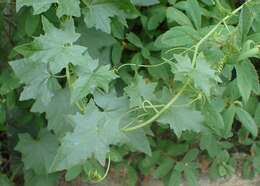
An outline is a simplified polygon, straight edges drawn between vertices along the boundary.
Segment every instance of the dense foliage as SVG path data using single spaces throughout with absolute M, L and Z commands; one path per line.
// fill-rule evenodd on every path
M 0 134 L 1 156 L 0 185 L 55 186 L 61 178 L 70 181 L 80 176 L 82 180 L 93 182 L 103 181 L 107 174 L 125 177 L 123 185 L 133 186 L 152 177 L 160 179 L 168 186 L 178 186 L 183 178 L 192 186 L 198 185 L 197 178 L 199 174 L 207 172 L 211 179 L 229 176 L 235 174 L 238 154 L 242 162 L 242 171 L 244 178 L 251 178 L 260 171 L 260 140 L 258 130 L 260 126 L 260 88 L 259 79 L 260 67 L 258 59 L 260 55 L 260 0 L 241 1 L 237 0 L 41 0 L 0 0 L 0 30 L 1 34 L 0 51 Z

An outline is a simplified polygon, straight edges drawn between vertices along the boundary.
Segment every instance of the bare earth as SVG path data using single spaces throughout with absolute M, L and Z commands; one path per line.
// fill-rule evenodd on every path
M 212 182 L 206 177 L 201 177 L 199 182 L 200 184 L 200 186 L 260 186 L 260 176 L 255 177 L 255 179 L 251 180 L 245 180 L 237 176 L 233 176 L 232 178 L 220 180 L 216 182 Z M 61 182 L 58 186 L 126 186 L 118 183 L 117 182 L 119 181 L 108 179 L 103 182 L 99 184 L 90 184 L 84 183 L 79 180 L 75 180 L 74 182 L 70 183 L 65 183 Z M 141 186 L 164 186 L 163 183 L 157 180 L 150 180 L 149 182 L 141 184 L 143 185 Z M 186 186 L 185 182 L 184 184 L 183 182 L 183 186 Z

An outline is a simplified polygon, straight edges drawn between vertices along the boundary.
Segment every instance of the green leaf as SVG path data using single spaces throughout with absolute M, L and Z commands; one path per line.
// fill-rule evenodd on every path
M 188 185 L 191 186 L 199 186 L 198 180 L 195 170 L 189 167 L 186 167 L 184 170 L 184 176 L 187 181 Z
M 104 32 L 93 29 L 95 28 L 89 29 L 88 29 L 84 23 L 81 23 L 79 27 L 78 26 L 78 30 L 81 34 L 81 36 L 78 41 L 79 44 L 88 48 L 88 52 L 91 57 L 95 59 L 99 59 L 101 61 L 105 63 L 110 63 L 110 59 L 104 59 L 103 55 L 104 51 L 104 49 L 109 48 L 116 43 L 116 40 L 110 35 Z
M 157 6 L 157 7 L 152 9 L 151 11 L 151 15 L 148 20 L 147 25 L 147 29 L 150 30 L 154 30 L 160 26 L 162 24 L 166 17 L 166 7 L 162 6 Z
M 68 0 L 59 0 L 58 3 L 57 16 L 60 17 L 64 15 L 71 16 L 80 17 L 80 1 L 78 0 L 72 0 L 74 1 Z
M 0 78 L 0 95 L 5 95 L 9 93 L 13 90 L 19 87 L 20 85 L 18 78 L 16 77 L 14 73 L 9 71 L 10 70 L 3 70 L 5 71 L 1 71 Z
M 156 46 L 160 48 L 169 48 L 183 46 L 188 46 L 193 44 L 200 39 L 200 36 L 198 32 L 191 27 L 189 26 L 175 26 L 157 38 L 155 45 Z
M 219 111 L 218 112 L 212 104 L 206 104 L 203 109 L 203 113 L 205 117 L 205 124 L 216 133 L 216 134 L 221 135 L 222 132 L 224 128 L 224 121 L 222 116 Z
M 258 128 L 254 120 L 251 116 L 251 115 L 241 108 L 240 107 L 236 107 L 236 114 L 238 118 L 238 119 L 247 130 L 255 137 L 257 136 L 258 132 Z
M 212 158 L 218 155 L 218 153 L 222 150 L 220 145 L 216 138 L 216 137 L 209 133 L 205 133 L 207 134 L 203 134 L 200 140 L 200 148 L 203 150 L 207 150 L 210 157 L 212 157 Z
M 40 16 L 38 15 L 31 15 L 27 16 L 25 24 L 25 31 L 28 36 L 32 36 L 35 32 L 40 24 Z
M 224 133 L 226 137 L 227 135 L 227 137 L 231 135 L 232 135 L 232 126 L 234 121 L 235 113 L 235 108 L 232 106 L 230 106 L 230 107 L 226 109 L 223 113 L 223 118 L 225 126 L 224 129 Z
M 52 134 L 46 130 L 41 130 L 37 139 L 37 140 L 33 139 L 29 134 L 20 134 L 19 137 L 19 141 L 15 149 L 20 152 L 22 153 L 22 159 L 26 170 L 33 169 L 38 175 L 42 175 L 47 174 L 48 171 L 51 163 L 52 162 L 58 148 L 58 141 L 56 137 Z
M 128 41 L 134 45 L 139 48 L 143 48 L 143 46 L 142 42 L 138 36 L 131 32 L 132 33 L 127 34 L 126 37 Z
M 242 169 L 242 177 L 245 179 L 253 179 L 255 174 L 253 169 L 252 168 L 252 162 L 250 160 L 246 160 L 243 162 Z
M 181 11 L 173 7 L 169 7 L 167 10 L 167 19 L 169 23 L 170 23 L 174 21 L 178 23 L 179 25 L 184 26 L 188 26 L 192 27 L 192 24 L 188 17 Z
M 202 12 L 203 12 L 200 6 L 198 1 L 196 0 L 187 0 L 185 9 L 187 13 L 193 22 L 196 28 L 199 29 L 201 28 L 202 18 Z
M 94 99 L 95 103 L 105 111 L 108 112 L 120 110 L 127 110 L 129 105 L 129 101 L 127 97 L 123 96 L 124 97 L 117 97 L 115 92 L 111 92 L 107 94 L 105 93 L 95 92 L 94 97 Z
M 81 99 L 89 94 L 94 92 L 98 88 L 100 88 L 107 92 L 109 88 L 109 83 L 114 79 L 117 77 L 115 73 L 114 72 L 110 70 L 110 65 L 107 65 L 98 67 L 98 62 L 97 60 L 93 60 L 90 56 L 86 55 L 85 56 L 86 61 L 87 63 L 83 65 L 79 66 L 78 71 L 79 78 L 72 84 L 72 89 L 71 102 L 75 102 Z
M 220 78 L 216 75 L 216 71 L 212 69 L 208 63 L 207 62 L 203 54 L 200 54 L 197 59 L 197 61 L 195 69 L 193 69 L 190 58 L 186 56 L 175 55 L 177 62 L 173 67 L 174 67 L 172 70 L 174 74 L 180 75 L 180 79 L 185 74 L 191 77 L 193 80 L 197 88 L 200 89 L 208 96 L 210 95 L 211 88 L 215 86 L 217 82 L 221 82 Z
M 160 178 L 164 177 L 170 172 L 174 165 L 174 161 L 168 158 L 165 158 L 159 165 L 158 167 L 153 174 L 154 177 L 156 178 Z
M 171 77 L 170 74 L 171 74 L 170 71 L 170 65 L 166 64 L 158 66 L 155 68 L 148 68 L 148 70 L 150 74 L 154 79 L 158 80 L 163 79 L 165 81 L 169 81 L 170 77 Z M 158 65 L 162 63 L 162 62 L 160 58 L 152 57 L 152 56 L 148 58 L 151 65 Z
M 0 185 L 3 186 L 14 186 L 14 183 L 11 182 L 7 176 L 0 173 Z
M 224 166 L 220 165 L 218 168 L 219 175 L 222 177 L 226 176 L 227 175 L 227 171 Z
M 226 87 L 225 86 L 224 96 L 229 98 L 231 100 L 229 101 L 234 101 L 240 98 L 241 97 L 240 92 L 237 85 L 237 79 L 234 80 L 228 83 Z
M 202 3 L 203 1 L 206 5 L 210 6 L 215 5 L 215 1 L 213 0 L 202 0 Z
M 253 57 L 257 57 L 257 55 L 258 55 L 260 51 L 257 45 L 256 47 L 255 44 L 252 40 L 248 40 L 243 43 L 245 44 L 243 44 L 239 54 L 238 59 L 239 61 L 243 61 Z
M 242 10 L 241 11 L 239 19 L 239 24 L 238 26 L 242 36 L 243 40 L 245 39 L 250 29 L 251 28 L 255 18 L 255 15 L 251 8 L 247 7 L 249 6 L 244 6 Z
M 161 158 L 161 153 L 158 151 L 154 151 L 153 153 L 152 151 L 152 156 L 147 156 L 143 159 L 141 160 L 139 166 L 138 164 L 140 171 L 141 169 L 142 174 L 147 175 L 149 174 L 150 169 L 154 167 L 159 162 Z
M 26 84 L 23 91 L 20 96 L 20 100 L 36 99 L 36 100 L 40 101 L 43 105 L 47 105 L 51 100 L 51 99 L 54 95 L 54 94 L 60 87 L 58 84 L 57 80 L 51 76 L 51 75 L 48 71 L 47 64 L 41 63 L 38 62 L 25 59 L 19 59 L 21 60 L 11 61 L 10 64 L 15 73 L 17 77 L 19 77 L 22 82 Z
M 114 4 L 113 0 L 101 1 L 103 0 L 98 0 L 97 3 L 94 3 L 89 6 L 89 7 L 84 9 L 83 12 L 84 16 L 84 20 L 86 24 L 89 28 L 94 27 L 97 29 L 110 34 L 111 32 L 111 18 L 116 16 L 120 16 L 120 17 L 123 21 L 124 24 L 125 22 L 125 20 L 123 11 L 118 8 L 116 2 Z
M 39 61 L 42 63 L 49 64 L 49 68 L 51 73 L 55 74 L 59 72 L 69 64 L 69 63 L 76 64 L 82 63 L 82 53 L 86 51 L 86 48 L 78 45 L 73 45 L 73 43 L 77 41 L 80 36 L 80 34 L 75 33 L 75 30 L 73 20 L 71 19 L 67 21 L 63 24 L 64 29 L 58 29 L 51 24 L 47 19 L 43 17 L 42 21 L 45 34 L 35 38 L 33 42 L 28 44 L 23 47 L 20 47 L 19 50 L 24 49 L 25 52 L 20 53 L 26 57 L 33 61 Z
M 258 126 L 260 126 L 260 104 L 259 102 L 255 111 L 255 115 L 254 113 L 255 118 L 254 118 Z
M 5 128 L 4 125 L 6 121 L 6 111 L 3 104 L 0 103 L 0 131 Z
M 123 46 L 119 43 L 117 43 L 113 46 L 112 51 L 112 61 L 114 65 L 118 65 L 120 63 L 122 56 L 123 50 Z
M 61 145 L 55 158 L 50 169 L 52 171 L 57 171 L 65 169 L 69 169 L 76 165 L 85 162 L 89 158 L 93 156 L 104 166 L 107 153 L 109 153 L 109 145 L 127 142 L 128 144 L 134 143 L 133 138 L 129 138 L 128 134 L 124 134 L 119 127 L 121 121 L 119 115 L 124 114 L 118 111 L 112 112 L 100 112 L 96 106 L 92 102 L 88 104 L 87 109 L 83 115 L 78 113 L 75 115 L 69 117 L 74 127 L 74 131 L 66 135 L 63 139 Z M 140 131 L 136 131 L 138 132 L 133 132 L 138 142 L 144 144 L 148 144 L 147 140 Z
M 34 11 L 34 14 L 41 14 L 43 12 L 47 11 L 50 7 L 52 4 L 53 3 L 57 3 L 57 0 L 43 0 L 45 1 L 37 0 L 17 0 L 16 3 L 16 9 L 17 13 L 23 6 L 32 6 Z
M 168 0 L 169 4 L 174 5 L 176 4 L 177 0 Z
M 56 186 L 58 183 L 59 179 L 59 175 L 57 174 L 42 174 L 40 175 L 36 174 L 32 171 L 25 171 L 25 185 L 28 186 Z
M 72 127 L 68 121 L 67 116 L 71 114 L 75 114 L 77 110 L 75 105 L 72 105 L 69 100 L 71 99 L 69 90 L 67 89 L 62 89 L 55 93 L 55 94 L 52 98 L 50 103 L 47 106 L 34 104 L 33 108 L 32 106 L 32 111 L 35 112 L 45 112 L 46 114 L 46 118 L 48 121 L 48 128 L 49 130 L 53 130 L 58 137 L 60 137 L 64 136 L 67 132 L 72 130 Z
M 130 166 L 128 166 L 127 169 L 127 178 L 125 182 L 126 185 L 131 186 L 136 186 L 136 185 L 138 181 L 138 176 L 137 171 L 134 167 Z
M 195 83 L 195 86 L 200 89 L 208 96 L 210 95 L 210 92 L 211 88 L 215 86 L 217 82 L 221 82 L 220 78 L 217 75 L 216 71 L 212 69 L 205 59 L 204 55 L 200 54 L 197 59 L 196 67 L 195 69 L 191 74 L 191 76 Z
M 140 76 L 136 76 L 136 77 L 132 83 L 127 87 L 124 89 L 127 96 L 128 95 L 130 99 L 130 107 L 141 106 L 143 102 L 143 101 L 147 100 L 151 101 L 151 100 L 155 99 L 154 90 L 155 92 L 156 83 L 146 83 L 144 79 Z
M 173 170 L 171 174 L 170 179 L 168 185 L 169 186 L 180 186 L 182 181 L 182 176 L 180 172 L 175 170 Z
M 65 179 L 67 181 L 71 181 L 77 177 L 79 176 L 82 171 L 82 167 L 81 165 L 77 165 L 71 168 L 66 172 Z
M 134 4 L 138 6 L 149 6 L 154 5 L 160 3 L 159 0 L 131 0 L 133 3 Z
M 182 132 L 187 130 L 196 132 L 200 132 L 203 128 L 203 120 L 204 120 L 202 115 L 201 112 L 194 110 L 186 106 L 180 107 L 173 105 L 172 107 L 163 114 L 162 115 L 158 120 L 158 122 L 165 124 L 169 124 L 171 129 L 173 129 L 175 134 L 179 137 L 181 136 Z M 185 104 L 185 102 L 181 102 L 180 104 Z
M 186 163 L 189 163 L 195 160 L 196 160 L 197 156 L 198 158 L 199 150 L 195 148 L 196 149 L 192 149 L 187 152 L 182 161 Z
M 239 89 L 241 95 L 244 101 L 247 102 L 252 92 L 256 93 L 256 94 L 260 92 L 260 87 L 257 73 L 252 63 L 248 61 L 246 61 L 239 64 L 238 64 L 235 66 L 237 74 L 237 85 Z
M 171 145 L 167 145 L 167 154 L 171 155 L 172 156 L 177 156 L 182 155 L 188 151 L 189 147 L 187 144 L 169 144 Z
M 253 165 L 255 169 L 255 170 L 258 174 L 260 171 L 260 148 L 259 144 L 254 144 L 256 145 L 253 145 L 252 149 L 255 153 L 254 157 L 253 158 Z

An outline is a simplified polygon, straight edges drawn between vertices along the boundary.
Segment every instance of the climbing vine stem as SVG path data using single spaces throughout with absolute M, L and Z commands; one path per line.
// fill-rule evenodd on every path
M 246 4 L 250 2 L 253 0 L 249 0 L 247 1 L 228 15 L 226 16 L 220 21 L 205 35 L 195 46 L 195 50 L 193 56 L 192 62 L 192 66 L 195 67 L 196 65 L 196 61 L 199 50 L 199 48 L 213 33 L 217 30 L 220 25 L 224 23 L 225 24 L 227 20 L 233 16 L 237 13 L 246 5 L 248 5 Z
M 169 103 L 167 104 L 159 111 L 152 117 L 148 120 L 139 125 L 131 127 L 132 128 L 123 128 L 122 130 L 126 132 L 131 131 L 144 127 L 148 125 L 157 119 L 167 110 L 171 107 L 174 102 L 178 99 L 180 95 L 182 95 L 188 85 L 190 81 L 191 80 L 186 80 L 186 82 L 175 96 L 171 99 Z
M 90 181 L 93 183 L 99 183 L 103 181 L 107 176 L 109 172 L 111 163 L 111 158 L 109 154 L 108 159 L 108 163 L 106 171 L 103 177 L 99 178 L 100 179 L 93 181 L 95 180 Z
M 186 88 L 189 84 L 191 80 L 189 79 L 187 79 L 184 84 L 180 89 L 178 93 L 170 100 L 168 104 L 167 104 L 159 111 L 152 117 L 146 121 L 138 125 L 131 127 L 127 128 L 123 128 L 122 131 L 127 132 L 132 131 L 137 129 L 142 128 L 150 124 L 156 120 L 166 111 L 171 107 L 180 96 L 184 93 Z M 213 27 L 203 38 L 199 40 L 199 41 L 195 46 L 195 48 L 192 59 L 192 67 L 195 68 L 196 66 L 197 58 L 199 51 L 201 45 L 217 30 L 220 25 L 224 23 L 230 18 L 240 11 L 246 4 L 252 1 L 253 0 L 249 0 L 247 1 L 228 15 L 226 16 Z

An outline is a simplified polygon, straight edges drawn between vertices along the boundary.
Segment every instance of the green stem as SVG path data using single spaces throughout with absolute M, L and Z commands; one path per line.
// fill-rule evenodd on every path
M 109 154 L 108 159 L 108 165 L 105 173 L 104 176 L 99 179 L 100 180 L 94 181 L 90 181 L 93 183 L 99 183 L 103 181 L 107 176 L 109 172 L 110 169 L 111 159 Z
M 148 120 L 139 125 L 129 128 L 123 128 L 122 130 L 125 132 L 132 131 L 146 126 L 153 122 L 161 116 L 165 111 L 169 109 L 172 105 L 181 95 L 185 90 L 188 85 L 190 80 L 187 80 L 185 83 L 176 95 L 171 99 L 169 103 L 165 105 L 162 109 L 151 118 Z
M 225 22 L 231 17 L 237 13 L 248 3 L 252 1 L 253 0 L 249 0 L 247 1 L 239 7 L 236 9 L 229 15 L 225 17 L 212 28 L 211 31 L 206 34 L 195 46 L 195 51 L 193 56 L 192 63 L 193 68 L 195 67 L 196 63 L 197 56 L 198 54 L 199 48 L 201 45 L 202 44 L 216 31 L 221 24 Z
M 64 75 L 52 75 L 53 78 L 62 79 L 62 78 L 66 78 L 68 76 Z
M 71 87 L 71 78 L 69 70 L 69 66 L 66 66 L 66 72 L 67 82 L 70 89 Z
M 134 66 L 139 67 L 152 68 L 160 66 L 165 64 L 168 62 L 163 62 L 158 64 L 152 65 L 140 65 L 128 63 L 122 65 L 117 68 L 113 69 L 118 72 L 120 70 L 124 67 L 127 66 Z

